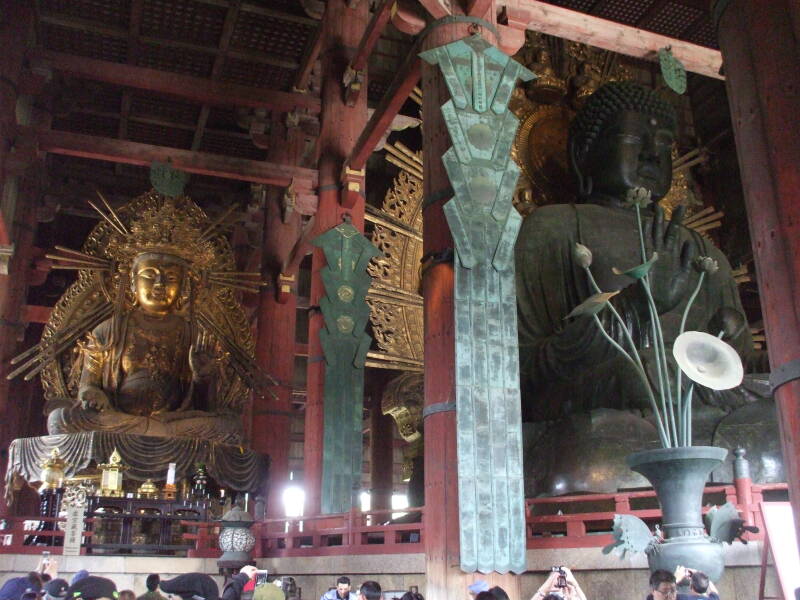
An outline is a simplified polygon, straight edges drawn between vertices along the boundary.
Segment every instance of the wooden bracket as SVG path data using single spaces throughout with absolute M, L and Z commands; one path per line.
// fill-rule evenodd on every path
M 3 129 L 2 135 L 9 144 L 9 151 L 6 156 L 6 160 L 3 174 L 9 176 L 20 176 L 24 174 L 40 156 L 39 145 L 38 141 L 36 137 L 29 128 L 17 126 L 12 124 Z
M 284 192 L 281 199 L 282 213 L 282 222 L 285 224 L 289 222 L 290 215 L 295 211 L 297 203 L 297 192 L 294 187 L 295 181 L 293 180 L 291 184 L 285 188 Z
M 351 65 L 348 65 L 343 77 L 343 84 L 345 88 L 344 95 L 345 104 L 350 107 L 354 106 L 361 92 L 364 80 L 364 70 L 354 70 Z
M 401 32 L 411 35 L 416 35 L 422 31 L 426 25 L 426 21 L 424 15 L 420 14 L 421 11 L 417 8 L 419 5 L 408 0 L 398 0 L 393 8 L 391 19 L 393 25 Z
M 285 304 L 291 295 L 296 293 L 295 284 L 296 279 L 295 275 L 288 275 L 284 273 L 280 273 L 277 278 L 276 295 L 276 301 L 280 304 Z
M 258 148 L 263 149 L 269 149 L 269 135 L 267 131 L 268 114 L 265 108 L 255 108 L 250 121 L 249 129 L 249 133 L 254 145 Z
M 345 165 L 341 177 L 342 186 L 341 190 L 340 203 L 344 208 L 350 209 L 354 207 L 360 198 L 364 196 L 363 188 L 365 181 L 365 168 L 358 170 L 351 169 L 349 166 Z
M 9 265 L 15 249 L 14 244 L 8 244 L 4 245 L 0 245 L 0 275 L 9 275 Z

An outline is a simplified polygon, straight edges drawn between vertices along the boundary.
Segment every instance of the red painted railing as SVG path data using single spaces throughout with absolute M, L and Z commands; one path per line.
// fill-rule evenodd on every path
M 219 522 L 203 522 L 191 520 L 192 521 L 180 521 L 181 526 L 197 528 L 195 533 L 183 533 L 182 538 L 187 541 L 195 541 L 195 548 L 188 551 L 187 556 L 193 558 L 217 558 L 222 554 L 218 547 Z
M 531 499 L 526 500 L 528 535 L 527 547 L 531 549 L 544 548 L 566 548 L 601 547 L 610 543 L 614 514 L 631 514 L 640 518 L 652 527 L 661 520 L 661 512 L 653 490 L 610 494 L 593 494 Z M 704 512 L 712 505 L 719 505 L 729 501 L 736 505 L 747 525 L 756 525 L 761 531 L 757 534 L 747 533 L 743 539 L 752 540 L 763 539 L 763 522 L 759 504 L 764 498 L 764 492 L 788 490 L 787 484 L 772 484 L 762 485 L 752 484 L 749 479 L 738 479 L 734 485 L 707 486 L 704 492 Z
M 352 511 L 348 513 L 286 519 L 268 519 L 254 525 L 254 531 L 257 541 L 255 557 L 317 556 L 357 554 L 387 554 L 423 552 L 423 527 L 421 522 L 413 523 L 391 522 L 391 513 L 422 514 L 423 508 L 409 508 L 400 510 Z
M 48 550 L 54 555 L 61 555 L 64 548 L 60 545 L 55 545 L 57 539 L 63 539 L 65 535 L 64 531 L 59 529 L 59 525 L 66 522 L 66 518 L 42 517 L 6 517 L 4 521 L 5 527 L 0 530 L 0 554 L 41 554 L 43 550 Z M 44 530 L 27 528 L 25 523 L 52 524 L 52 529 Z M 81 533 L 84 538 L 91 537 L 94 532 L 85 530 Z M 90 526 L 94 519 L 85 519 L 84 527 Z M 81 554 L 86 551 L 82 547 Z
M 416 553 L 424 551 L 424 507 L 397 510 L 353 511 L 349 513 L 266 520 L 253 524 L 252 531 L 256 539 L 254 558 L 273 557 Z M 528 549 L 602 547 L 610 542 L 614 514 L 634 514 L 652 526 L 660 521 L 661 512 L 652 489 L 625 493 L 576 495 L 526 500 Z M 763 540 L 763 521 L 759 504 L 769 492 L 785 493 L 789 487 L 785 484 L 753 485 L 749 479 L 742 478 L 731 485 L 713 485 L 705 488 L 704 505 L 719 505 L 729 501 L 736 505 L 747 525 L 755 525 L 762 530 L 757 534 L 747 533 L 744 537 L 749 540 Z M 61 546 L 26 545 L 35 535 L 46 541 L 64 536 L 61 530 L 45 531 L 24 528 L 25 521 L 58 523 L 65 519 L 30 517 L 13 517 L 5 519 L 7 528 L 0 530 L 0 553 L 39 554 L 44 548 L 61 555 Z M 192 557 L 217 558 L 220 554 L 217 544 L 220 522 L 180 521 L 181 526 L 196 528 L 194 532 L 182 534 L 185 540 L 194 542 L 195 548 L 187 553 Z M 408 513 L 407 519 L 419 513 L 423 520 L 414 523 L 391 521 L 391 513 Z M 90 526 L 95 519 L 86 519 L 85 526 Z M 84 531 L 84 537 L 92 536 L 92 531 Z

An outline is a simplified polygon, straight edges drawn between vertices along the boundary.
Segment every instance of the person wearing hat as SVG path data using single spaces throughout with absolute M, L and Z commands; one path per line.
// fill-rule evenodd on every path
M 74 583 L 67 589 L 66 596 L 71 600 L 97 600 L 102 599 L 117 600 L 118 594 L 115 583 L 111 580 L 103 577 L 93 576 L 89 575 Z
M 147 592 L 139 596 L 136 600 L 166 600 L 166 597 L 161 594 L 158 590 L 160 582 L 160 576 L 157 574 L 150 574 L 146 579 L 146 584 Z
M 248 565 L 244 567 L 226 583 L 222 596 L 222 600 L 240 600 L 242 596 L 245 587 L 250 580 L 254 578 L 257 570 L 255 566 Z
M 257 584 L 253 593 L 253 600 L 285 600 L 285 595 L 280 586 L 280 580 L 275 579 L 275 582 L 270 583 L 266 581 L 259 585 Z
M 490 587 L 486 581 L 481 579 L 475 581 L 467 587 L 468 593 L 473 600 L 479 593 L 488 591 Z
M 85 578 L 91 576 L 88 570 L 82 569 L 74 574 L 70 581 L 70 585 L 74 585 L 81 580 Z
M 169 580 L 161 581 L 159 586 L 162 592 L 169 594 L 180 596 L 183 600 L 191 600 L 195 596 L 204 600 L 219 600 L 219 590 L 217 584 L 209 575 L 195 572 L 183 574 Z
M 62 600 L 67 597 L 67 592 L 69 585 L 65 579 L 60 578 L 56 578 L 47 583 L 44 588 L 45 593 L 44 600 Z
M 41 575 L 36 572 L 30 572 L 27 576 L 12 578 L 5 582 L 0 590 L 0 600 L 20 600 L 21 596 L 29 590 L 37 592 L 42 589 L 42 582 Z
M 40 600 L 44 594 L 43 590 L 36 590 L 32 588 L 27 588 L 21 595 L 19 600 Z

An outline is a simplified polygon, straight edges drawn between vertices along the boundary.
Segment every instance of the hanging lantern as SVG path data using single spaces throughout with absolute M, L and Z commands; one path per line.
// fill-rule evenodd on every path
M 122 463 L 122 459 L 116 447 L 110 456 L 108 463 L 97 465 L 102 471 L 100 496 L 111 497 L 123 497 L 123 472 L 129 468 Z

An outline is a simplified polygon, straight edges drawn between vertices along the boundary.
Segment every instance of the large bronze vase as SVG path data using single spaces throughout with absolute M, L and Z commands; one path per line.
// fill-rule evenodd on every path
M 721 543 L 711 541 L 705 531 L 701 512 L 704 487 L 710 473 L 723 462 L 727 454 L 727 449 L 707 446 L 684 447 L 649 450 L 635 453 L 627 457 L 628 464 L 632 470 L 640 473 L 650 481 L 656 493 L 663 512 L 662 528 L 665 539 L 663 543 L 652 546 L 648 553 L 649 570 L 663 569 L 673 572 L 678 565 L 702 571 L 715 581 L 721 578 L 724 568 L 723 548 Z

